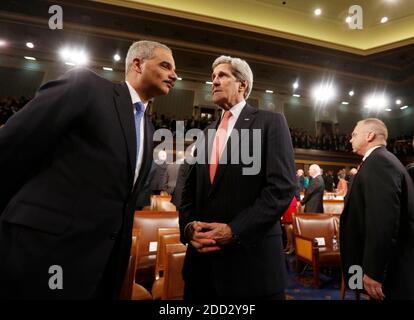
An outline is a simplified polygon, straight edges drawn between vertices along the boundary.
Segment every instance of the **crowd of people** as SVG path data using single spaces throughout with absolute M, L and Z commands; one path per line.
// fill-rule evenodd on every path
M 337 134 L 327 135 L 329 134 L 314 135 L 301 128 L 297 128 L 289 127 L 292 140 L 292 144 L 294 148 L 312 149 L 339 152 L 352 152 L 352 146 L 350 143 L 351 136 L 348 134 Z M 184 121 L 184 125 L 185 131 L 195 128 L 203 130 L 212 123 L 213 119 L 205 117 L 186 117 L 181 120 L 177 119 L 174 115 L 170 116 L 153 112 L 151 115 L 151 121 L 154 126 L 155 130 L 163 128 L 176 132 L 176 121 Z M 411 142 L 414 138 L 414 132 L 410 134 L 406 134 L 398 136 L 394 138 L 390 138 L 387 144 L 387 149 L 394 154 L 398 156 L 409 156 L 414 155 L 414 148 Z M 0 126 L 6 122 L 8 118 L 21 109 L 30 99 L 26 97 L 0 97 Z
M 11 116 L 22 108 L 30 99 L 26 97 L 20 97 L 20 98 L 8 96 L 6 97 L 0 97 L 0 126 L 6 122 Z
M 349 141 L 351 139 L 350 135 L 337 134 L 327 135 L 329 134 L 313 135 L 309 134 L 306 130 L 299 128 L 290 128 L 290 131 L 294 148 L 315 149 L 319 150 L 348 152 L 352 151 L 352 147 Z

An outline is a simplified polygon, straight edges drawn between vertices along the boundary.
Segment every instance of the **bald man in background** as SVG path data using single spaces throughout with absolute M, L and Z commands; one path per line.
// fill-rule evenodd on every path
M 410 177 L 401 162 L 385 148 L 388 135 L 386 126 L 380 119 L 370 118 L 358 122 L 352 134 L 351 140 L 353 152 L 363 157 L 363 161 L 354 179 L 341 216 L 340 231 L 340 246 L 343 269 L 347 284 L 350 275 L 348 271 L 351 265 L 362 266 L 364 290 L 374 299 L 414 299 L 414 188 Z

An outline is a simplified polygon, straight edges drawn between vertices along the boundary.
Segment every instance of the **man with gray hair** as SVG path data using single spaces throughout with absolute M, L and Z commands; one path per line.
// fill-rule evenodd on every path
M 153 129 L 150 120 L 144 113 L 149 99 L 169 93 L 177 77 L 171 50 L 160 43 L 149 41 L 140 41 L 133 43 L 127 54 L 125 83 L 115 84 L 86 69 L 76 68 L 68 72 L 58 79 L 42 86 L 35 97 L 27 106 L 10 118 L 0 132 L 0 266 L 0 298 L 15 299 L 68 299 L 117 298 L 129 260 L 133 217 L 137 195 L 143 190 L 152 162 L 152 141 Z
M 351 266 L 360 266 L 363 274 L 362 282 L 364 290 L 374 299 L 414 299 L 414 187 L 410 177 L 401 162 L 385 148 L 388 135 L 387 127 L 380 119 L 370 118 L 358 122 L 353 131 L 351 141 L 353 152 L 363 157 L 363 161 L 354 179 L 345 203 L 340 223 L 340 248 L 344 274 L 347 284 L 356 282 L 348 279 L 354 274 L 349 272 Z
M 304 212 L 313 213 L 324 213 L 323 202 L 323 198 L 325 187 L 324 181 L 321 172 L 321 168 L 316 164 L 312 164 L 309 168 L 309 176 L 311 177 L 308 189 L 307 189 L 304 197 L 301 202 L 301 205 L 305 205 Z
M 192 167 L 185 184 L 180 212 L 181 241 L 189 244 L 183 268 L 183 276 L 185 283 L 184 300 L 201 301 L 215 299 L 283 299 L 285 284 L 285 265 L 282 246 L 280 218 L 292 200 L 296 185 L 293 151 L 289 130 L 283 114 L 267 112 L 251 106 L 245 102 L 253 88 L 253 74 L 247 62 L 242 59 L 222 56 L 215 60 L 212 66 L 212 92 L 213 100 L 222 110 L 221 117 L 206 129 L 205 139 L 200 141 L 197 147 L 197 158 L 206 161 L 195 163 Z M 247 175 L 249 164 L 240 162 L 244 154 L 252 155 L 260 168 L 257 173 Z M 208 130 L 214 130 L 215 135 L 207 135 Z M 253 133 L 259 133 L 258 138 Z

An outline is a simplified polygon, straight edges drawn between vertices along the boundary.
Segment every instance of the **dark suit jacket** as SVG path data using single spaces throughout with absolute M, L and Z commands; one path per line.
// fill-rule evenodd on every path
M 150 181 L 150 188 L 152 192 L 157 193 L 165 189 L 164 188 L 165 176 L 167 168 L 167 163 L 165 162 L 160 164 L 153 162 L 151 172 L 152 177 Z
M 375 280 L 383 283 L 383 291 L 387 298 L 396 299 L 414 299 L 414 187 L 409 175 L 399 160 L 383 146 L 374 150 L 370 156 L 366 159 L 355 177 L 341 217 L 340 230 L 340 246 L 344 275 L 349 278 L 348 270 L 351 265 L 360 265 L 364 273 Z
M 183 275 L 186 285 L 198 286 L 203 290 L 201 283 L 210 283 L 221 298 L 258 298 L 281 292 L 285 286 L 285 262 L 282 252 L 280 218 L 290 203 L 294 194 L 296 185 L 293 150 L 288 126 L 283 115 L 265 111 L 246 105 L 242 111 L 233 129 L 240 133 L 241 141 L 249 141 L 249 150 L 252 155 L 252 129 L 259 129 L 261 140 L 259 156 L 261 169 L 257 175 L 242 175 L 242 169 L 250 166 L 241 164 L 231 164 L 231 160 L 240 159 L 241 148 L 231 148 L 232 142 L 228 142 L 222 155 L 227 154 L 228 164 L 219 164 L 213 184 L 210 183 L 209 172 L 209 165 L 196 163 L 192 166 L 184 188 L 182 204 L 180 211 L 180 225 L 184 242 L 183 229 L 188 222 L 196 220 L 210 222 L 229 223 L 234 235 L 238 236 L 238 241 L 221 249 L 220 251 L 208 254 L 200 254 L 189 244 L 183 268 Z M 210 159 L 200 146 L 211 148 L 213 138 L 200 143 L 196 150 L 196 158 Z M 218 126 L 217 121 L 207 128 L 214 128 Z M 250 129 L 246 133 L 239 129 Z
M 191 167 L 190 166 L 185 160 L 184 163 L 180 164 L 179 166 L 175 187 L 172 196 L 171 202 L 176 206 L 177 210 L 180 208 L 182 201 L 182 195 L 184 186 Z
M 43 85 L 33 100 L 11 118 L 0 131 L 0 213 L 0 297 L 17 298 L 88 298 L 106 293 L 116 295 L 122 281 L 130 253 L 131 232 L 137 191 L 142 189 L 151 165 L 153 128 L 148 118 L 144 117 L 145 127 L 143 163 L 135 187 L 133 183 L 136 159 L 136 136 L 132 102 L 126 83 L 115 84 L 86 69 L 76 69 L 66 73 L 63 77 Z M 53 265 L 59 265 L 63 270 L 63 290 L 50 290 L 48 283 L 50 276 L 49 267 Z
M 172 163 L 168 164 L 165 172 L 163 184 L 163 190 L 168 192 L 168 193 L 172 195 L 174 191 L 176 186 L 179 169 L 181 165 L 182 164 L 175 163 Z
M 319 213 L 324 213 L 323 202 L 323 197 L 325 188 L 324 181 L 321 175 L 318 176 L 310 180 L 309 186 L 302 201 L 305 205 L 304 212 Z

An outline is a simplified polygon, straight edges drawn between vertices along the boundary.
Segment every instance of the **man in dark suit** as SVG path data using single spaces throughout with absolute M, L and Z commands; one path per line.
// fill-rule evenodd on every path
M 297 190 L 300 194 L 300 192 L 304 192 L 304 171 L 302 169 L 298 169 L 296 173 L 297 185 L 298 190 Z
M 118 294 L 130 255 L 131 232 L 136 199 L 146 180 L 152 161 L 152 143 L 153 127 L 145 113 L 145 108 L 150 98 L 168 93 L 176 80 L 175 65 L 170 48 L 159 43 L 141 40 L 131 45 L 126 58 L 126 83 L 115 84 L 86 69 L 73 69 L 58 79 L 42 86 L 33 100 L 9 120 L 0 131 L 0 249 L 0 298 L 60 299 L 116 298 Z
M 359 121 L 353 131 L 351 141 L 354 152 L 363 157 L 363 162 L 354 178 L 349 195 L 345 203 L 340 225 L 340 248 L 344 274 L 348 282 L 350 266 L 355 265 L 362 267 L 364 289 L 374 299 L 414 299 L 414 223 L 414 189 L 413 184 L 406 170 L 399 160 L 391 153 L 386 150 L 387 129 L 383 122 L 378 119 L 372 118 Z
M 245 102 L 251 92 L 253 81 L 253 76 L 249 65 L 242 59 L 220 56 L 213 64 L 212 83 L 213 101 L 223 110 L 221 118 L 210 125 L 205 132 L 205 137 L 196 148 L 196 156 L 198 160 L 191 168 L 184 189 L 180 215 L 181 240 L 189 243 L 183 269 L 183 277 L 185 282 L 184 299 L 196 301 L 216 299 L 283 299 L 285 284 L 285 262 L 282 249 L 280 218 L 292 200 L 296 186 L 293 150 L 288 126 L 283 115 L 260 110 L 251 106 Z M 253 155 L 253 166 L 240 160 L 247 155 Z M 254 171 L 248 171 L 254 167 L 261 169 Z
M 167 165 L 167 167 L 164 178 L 163 185 L 163 190 L 167 192 L 171 195 L 171 202 L 174 203 L 175 191 L 176 186 L 180 167 L 184 162 L 184 152 L 182 151 L 178 151 L 176 155 L 176 161 Z
M 304 212 L 317 213 L 324 213 L 323 202 L 323 197 L 325 188 L 324 181 L 322 177 L 320 167 L 316 164 L 312 164 L 309 168 L 309 176 L 312 177 L 308 188 L 306 192 L 304 197 L 301 202 L 301 205 L 305 205 Z

